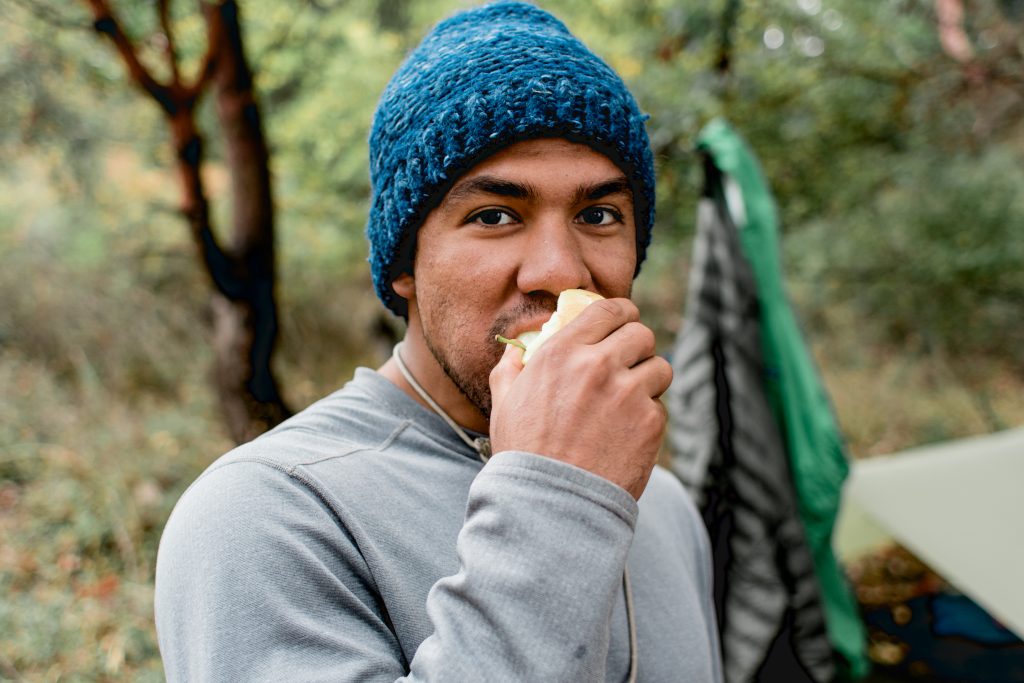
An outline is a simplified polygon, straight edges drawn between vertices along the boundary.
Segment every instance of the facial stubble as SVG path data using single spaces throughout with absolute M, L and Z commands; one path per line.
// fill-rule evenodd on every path
M 517 321 L 543 313 L 547 316 L 554 312 L 558 298 L 546 292 L 534 293 L 512 309 L 498 316 L 482 339 L 474 339 L 473 335 L 463 334 L 458 321 L 442 315 L 436 321 L 430 314 L 422 317 L 424 339 L 427 347 L 444 372 L 460 391 L 479 411 L 489 421 L 492 407 L 489 376 L 504 351 L 504 347 L 494 339 L 497 334 L 507 335 Z M 458 308 L 445 296 L 441 296 L 433 311 L 454 311 Z M 474 349 L 480 352 L 480 357 L 473 354 Z

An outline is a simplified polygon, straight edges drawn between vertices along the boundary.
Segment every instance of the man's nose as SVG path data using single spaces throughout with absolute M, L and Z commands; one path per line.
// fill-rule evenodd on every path
M 517 278 L 517 284 L 520 291 L 526 293 L 544 291 L 556 295 L 567 289 L 580 288 L 589 288 L 592 283 L 589 270 L 584 260 L 580 238 L 571 221 L 555 216 L 539 219 L 529 231 Z

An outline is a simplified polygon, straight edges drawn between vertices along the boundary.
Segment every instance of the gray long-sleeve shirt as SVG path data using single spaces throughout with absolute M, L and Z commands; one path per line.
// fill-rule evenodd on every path
M 621 573 L 628 563 L 634 597 L 640 681 L 719 682 L 721 674 L 713 607 L 708 543 L 701 521 L 679 482 L 657 468 L 638 504 L 625 490 L 583 469 L 524 451 L 497 453 L 485 466 L 439 417 L 428 412 L 378 373 L 360 368 L 352 382 L 266 435 L 221 457 L 191 486 L 178 503 L 162 536 L 157 565 L 155 608 L 161 652 L 169 681 L 624 681 L 629 668 L 629 640 Z

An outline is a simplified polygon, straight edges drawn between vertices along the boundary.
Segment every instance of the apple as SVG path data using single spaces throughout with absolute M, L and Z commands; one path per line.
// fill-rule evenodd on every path
M 525 365 L 540 346 L 579 315 L 586 307 L 595 301 L 603 299 L 601 295 L 586 290 L 576 289 L 569 289 L 560 293 L 556 306 L 556 310 L 539 331 L 535 330 L 524 332 L 515 339 L 508 339 L 499 335 L 495 338 L 500 342 L 517 346 L 524 351 L 522 362 Z

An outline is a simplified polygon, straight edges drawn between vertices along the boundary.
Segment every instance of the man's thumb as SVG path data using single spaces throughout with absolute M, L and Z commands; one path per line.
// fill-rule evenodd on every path
M 523 353 L 521 349 L 510 344 L 507 345 L 503 354 L 489 376 L 492 402 L 491 414 L 494 415 L 514 381 L 523 369 L 522 359 Z

